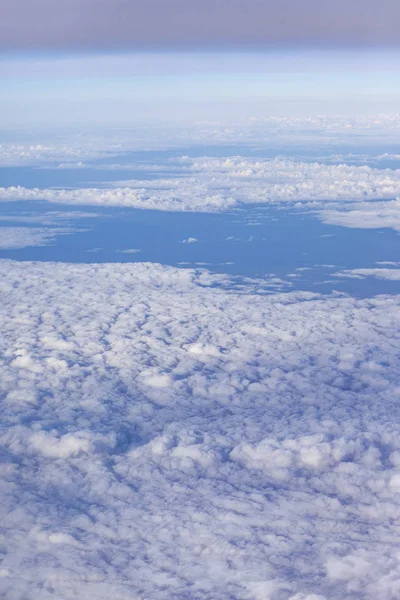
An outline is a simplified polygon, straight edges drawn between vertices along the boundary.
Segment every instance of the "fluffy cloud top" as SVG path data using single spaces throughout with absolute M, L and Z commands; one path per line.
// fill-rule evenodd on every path
M 400 593 L 400 562 L 398 548 L 400 513 L 399 371 L 400 299 L 394 296 L 358 301 L 348 297 L 320 297 L 310 294 L 259 295 L 246 288 L 236 291 L 224 289 L 228 281 L 201 271 L 180 270 L 153 264 L 113 265 L 32 264 L 0 261 L 0 364 L 2 468 L 2 528 L 0 594 L 7 598 L 84 598 L 100 600 L 137 598 L 161 600 L 176 598 L 265 600 L 396 599 Z
M 174 211 L 214 212 L 233 208 L 245 203 L 281 203 L 287 206 L 315 211 L 328 223 L 357 227 L 389 227 L 400 229 L 400 202 L 395 197 L 400 194 L 400 169 L 381 169 L 364 166 L 297 161 L 281 158 L 262 160 L 239 157 L 223 158 L 194 158 L 182 157 L 175 168 L 180 177 L 164 179 L 131 180 L 114 183 L 114 187 L 71 189 L 29 189 L 19 186 L 0 188 L 0 201 L 21 200 L 44 200 L 63 204 L 117 206 Z

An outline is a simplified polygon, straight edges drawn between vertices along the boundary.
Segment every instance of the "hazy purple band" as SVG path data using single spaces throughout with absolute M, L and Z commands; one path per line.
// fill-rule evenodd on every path
M 400 0 L 0 0 L 0 50 L 49 49 L 84 49 L 93 50 L 162 48 L 166 49 L 185 48 L 247 47 L 308 45 L 350 46 L 355 45 L 400 46 Z

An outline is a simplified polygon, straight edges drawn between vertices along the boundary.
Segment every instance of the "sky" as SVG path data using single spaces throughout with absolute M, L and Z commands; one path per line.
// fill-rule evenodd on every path
M 268 116 L 334 114 L 373 114 L 379 112 L 396 112 L 400 98 L 399 36 L 400 4 L 395 0 L 302 0 L 204 0 L 18 0 L 2 0 L 0 20 L 0 74 L 3 90 L 0 101 L 0 129 L 23 129 L 32 124 L 38 127 L 127 126 L 145 122 L 174 122 Z
M 400 52 L 396 49 L 375 49 L 291 50 L 200 52 L 56 53 L 4 54 L 0 66 L 0 75 L 5 90 L 0 99 L 0 128 L 16 129 L 34 125 L 40 127 L 53 126 L 127 126 L 145 122 L 171 122 L 277 116 L 305 116 L 323 114 L 372 114 L 397 111 L 400 99 Z
M 57 0 L 2 0 L 0 30 L 0 47 L 4 50 L 37 50 L 66 49 L 70 50 L 157 49 L 169 50 L 178 48 L 207 49 L 214 47 L 223 48 L 313 45 L 322 46 L 397 46 L 399 42 L 398 29 L 400 6 L 396 0 L 285 0 Z

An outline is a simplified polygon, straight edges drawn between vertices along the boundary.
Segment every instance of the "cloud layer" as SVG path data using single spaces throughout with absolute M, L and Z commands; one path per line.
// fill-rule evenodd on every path
M 74 230 L 65 229 L 25 227 L 0 227 L 0 249 L 15 249 L 36 246 L 43 246 L 51 244 L 55 241 L 56 236 L 73 233 Z
M 138 598 L 166 599 L 325 600 L 332 599 L 395 600 L 400 594 L 399 526 L 400 510 L 399 361 L 400 311 L 398 296 L 366 300 L 299 294 L 258 295 L 249 290 L 229 291 L 229 281 L 202 271 L 179 270 L 154 264 L 110 265 L 35 264 L 0 261 L 1 318 L 0 386 L 2 397 L 2 529 L 0 593 L 13 600 L 81 597 L 99 600 Z
M 400 114 L 377 114 L 352 117 L 341 116 L 289 117 L 251 118 L 203 121 L 184 126 L 178 124 L 146 126 L 114 132 L 96 127 L 95 132 L 74 135 L 63 132 L 32 134 L 23 131 L 29 141 L 0 143 L 0 166 L 36 165 L 63 168 L 83 168 L 88 159 L 95 168 L 94 160 L 100 157 L 109 159 L 129 151 L 186 148 L 201 145 L 205 146 L 228 145 L 255 148 L 265 147 L 267 139 L 269 148 L 276 148 L 277 155 L 284 149 L 294 156 L 299 150 L 324 149 L 324 153 L 331 153 L 350 145 L 353 153 L 346 158 L 358 158 L 354 154 L 354 145 L 358 150 L 358 154 L 364 161 L 372 158 L 362 154 L 372 145 L 381 154 L 374 159 L 398 158 L 398 153 L 390 155 L 387 151 L 388 144 L 397 146 L 400 127 Z M 16 67 L 14 59 L 1 65 L 4 78 L 10 77 Z M 112 161 L 102 162 L 101 168 L 114 168 Z M 55 73 L 65 66 L 56 61 Z M 340 159 L 340 153 L 330 157 Z M 40 70 L 33 76 L 40 77 Z
M 400 9 L 397 0 L 338 0 L 334 3 L 315 0 L 286 0 L 282 2 L 249 0 L 188 0 L 154 0 L 150 2 L 143 0 L 104 0 L 100 3 L 96 0 L 62 0 L 56 3 L 51 0 L 3 0 L 0 29 L 1 49 L 54 49 L 177 48 L 243 47 L 266 46 L 321 45 L 350 46 L 362 44 L 373 45 L 398 45 L 397 25 L 400 17 Z
M 280 204 L 290 208 L 313 211 L 327 223 L 355 227 L 375 228 L 386 227 L 400 230 L 400 169 L 381 169 L 364 166 L 297 161 L 284 158 L 261 160 L 236 156 L 228 158 L 191 158 L 183 156 L 169 167 L 175 176 L 170 178 L 140 180 L 136 179 L 114 182 L 107 187 L 71 189 L 30 189 L 19 186 L 0 188 L 0 201 L 35 200 L 45 200 L 55 203 L 82 205 L 121 206 L 145 209 L 174 211 L 217 212 L 235 208 L 247 203 Z M 130 170 L 143 169 L 158 171 L 160 166 L 131 166 Z

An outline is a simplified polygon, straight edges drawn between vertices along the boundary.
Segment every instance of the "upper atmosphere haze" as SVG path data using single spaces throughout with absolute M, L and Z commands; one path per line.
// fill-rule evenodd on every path
M 52 50 L 172 49 L 187 49 L 246 48 L 280 46 L 326 46 L 330 47 L 355 46 L 398 46 L 399 40 L 400 2 L 392 0 L 295 0 L 190 0 L 2 0 L 0 12 L 0 47 L 1 51 Z

